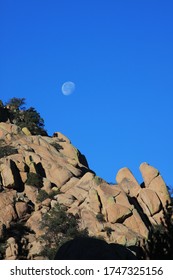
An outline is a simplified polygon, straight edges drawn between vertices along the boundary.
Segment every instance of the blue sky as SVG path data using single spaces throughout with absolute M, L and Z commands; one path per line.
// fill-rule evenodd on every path
M 71 139 L 72 143 L 86 156 L 90 167 L 101 177 L 110 182 L 114 182 L 116 174 L 121 167 L 129 167 L 141 184 L 142 180 L 139 170 L 139 164 L 145 161 L 159 169 L 168 185 L 173 185 L 173 120 L 172 116 L 173 96 L 173 0 L 82 0 L 7 0 L 0 3 L 0 34 L 1 38 L 0 51 L 0 99 L 7 101 L 13 97 L 26 98 L 27 106 L 34 106 L 44 119 L 47 131 L 51 135 L 56 131 L 60 131 Z M 76 85 L 76 91 L 69 96 L 64 96 L 61 92 L 61 85 L 68 80 L 73 81 Z

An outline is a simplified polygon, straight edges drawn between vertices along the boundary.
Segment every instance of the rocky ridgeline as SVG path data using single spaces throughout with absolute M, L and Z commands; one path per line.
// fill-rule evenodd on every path
M 140 169 L 144 182 L 140 185 L 128 168 L 123 168 L 118 171 L 116 178 L 117 183 L 113 185 L 96 176 L 94 172 L 89 169 L 86 159 L 71 143 L 69 139 L 60 133 L 55 133 L 53 137 L 43 136 L 32 136 L 27 128 L 21 129 L 13 124 L 1 122 L 0 125 L 0 238 L 4 239 L 4 232 L 8 233 L 5 255 L 5 259 L 18 259 L 20 256 L 21 248 L 25 248 L 28 253 L 25 259 L 39 259 L 42 248 L 39 238 L 43 233 L 40 227 L 40 223 L 44 214 L 49 212 L 57 202 L 66 206 L 69 213 L 76 214 L 80 217 L 80 228 L 87 228 L 90 236 L 102 237 L 109 243 L 117 243 L 128 246 L 135 245 L 148 236 L 150 226 L 160 224 L 160 220 L 163 216 L 163 210 L 167 202 L 170 202 L 170 197 L 165 183 L 157 169 L 146 163 L 140 164 Z M 39 188 L 28 183 L 28 175 L 33 173 L 38 174 L 43 180 L 43 186 L 40 188 L 49 194 L 54 190 L 57 194 L 40 202 L 38 200 Z M 27 234 L 20 229 L 21 224 L 31 230 Z M 17 235 L 16 231 L 18 226 Z

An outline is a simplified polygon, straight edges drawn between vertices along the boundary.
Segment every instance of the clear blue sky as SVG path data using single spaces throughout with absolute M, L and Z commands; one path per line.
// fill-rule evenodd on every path
M 51 135 L 56 131 L 60 131 L 70 138 L 73 144 L 86 156 L 90 167 L 100 176 L 109 182 L 115 182 L 115 176 L 119 169 L 126 166 L 130 168 L 138 180 L 143 182 L 138 169 L 140 164 L 145 161 L 159 169 L 168 185 L 173 185 L 173 118 L 172 114 L 173 102 L 173 1 L 163 0 L 45 0 L 6 0 L 0 2 L 0 99 L 7 101 L 13 97 L 26 98 L 27 106 L 34 106 L 44 119 L 47 131 Z M 61 92 L 61 84 L 69 80 L 76 84 L 76 91 L 69 96 L 64 96 Z

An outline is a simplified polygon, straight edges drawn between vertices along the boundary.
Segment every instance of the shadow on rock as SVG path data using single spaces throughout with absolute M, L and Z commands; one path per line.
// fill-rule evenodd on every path
M 82 237 L 80 238 L 76 238 L 65 243 L 60 247 L 55 256 L 55 260 L 134 260 L 138 258 L 129 250 L 129 249 L 122 245 L 118 244 L 112 244 L 114 243 L 109 244 L 103 240 L 98 239 L 89 237 Z

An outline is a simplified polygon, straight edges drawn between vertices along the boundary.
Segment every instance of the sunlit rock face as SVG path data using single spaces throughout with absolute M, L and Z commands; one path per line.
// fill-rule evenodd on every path
M 6 259 L 18 259 L 21 248 L 25 248 L 25 252 L 27 252 L 26 259 L 36 259 L 43 258 L 40 252 L 43 245 L 40 241 L 40 237 L 44 234 L 44 230 L 40 228 L 40 224 L 44 215 L 49 213 L 57 203 L 66 207 L 66 212 L 79 216 L 79 225 L 81 229 L 87 228 L 89 236 L 103 238 L 108 243 L 115 243 L 127 246 L 136 246 L 142 239 L 148 239 L 149 227 L 160 223 L 166 203 L 170 201 L 170 197 L 165 183 L 158 170 L 146 163 L 140 164 L 140 169 L 144 182 L 140 185 L 127 167 L 120 169 L 116 176 L 116 183 L 112 186 L 104 180 L 98 177 L 89 167 L 85 156 L 80 153 L 78 149 L 74 147 L 68 138 L 58 131 L 52 137 L 36 135 L 31 135 L 28 131 L 22 130 L 15 125 L 7 122 L 0 122 L 0 237 L 7 241 Z M 9 239 L 9 232 L 13 239 Z M 4 235 L 8 233 L 8 238 Z M 45 196 L 40 198 L 41 194 Z

